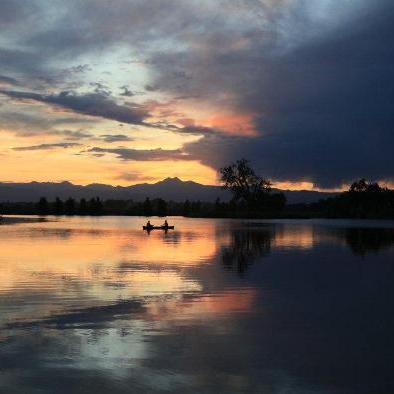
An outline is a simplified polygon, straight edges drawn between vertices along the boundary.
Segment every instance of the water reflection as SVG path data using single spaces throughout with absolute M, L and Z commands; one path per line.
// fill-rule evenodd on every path
M 364 256 L 370 253 L 378 253 L 383 250 L 394 246 L 394 229 L 390 228 L 347 228 L 345 229 L 337 230 L 336 233 L 337 236 L 344 239 L 354 254 Z
M 262 228 L 254 229 L 248 228 L 232 230 L 229 235 L 229 244 L 222 248 L 221 256 L 223 264 L 226 268 L 235 269 L 241 274 L 247 270 L 249 265 L 253 263 L 257 259 L 270 253 L 272 240 L 275 238 L 275 232 L 274 227 L 269 226 L 266 228 Z
M 0 386 L 6 393 L 133 392 L 180 392 L 345 393 L 393 392 L 394 384 L 390 367 L 394 358 L 394 347 L 392 341 L 394 297 L 393 228 L 378 229 L 320 223 L 273 221 L 260 224 L 237 221 L 174 218 L 177 231 L 144 233 L 140 230 L 141 218 L 65 218 L 59 221 L 2 226 L 0 237 Z

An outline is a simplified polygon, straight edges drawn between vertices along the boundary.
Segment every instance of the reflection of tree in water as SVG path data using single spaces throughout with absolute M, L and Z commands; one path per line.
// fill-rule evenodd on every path
M 223 248 L 221 256 L 224 266 L 229 269 L 236 269 L 240 273 L 245 272 L 252 263 L 258 258 L 269 254 L 271 247 L 271 241 L 274 235 L 272 228 L 268 229 L 241 229 L 233 230 L 230 234 L 231 240 L 230 245 Z
M 361 255 L 363 256 L 369 253 L 377 253 L 383 249 L 386 249 L 390 247 L 394 244 L 394 229 L 390 228 L 348 228 L 340 235 L 343 235 L 347 244 L 355 255 Z

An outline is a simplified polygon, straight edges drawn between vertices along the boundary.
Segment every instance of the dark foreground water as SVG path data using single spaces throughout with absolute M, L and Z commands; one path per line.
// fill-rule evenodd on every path
M 124 217 L 77 218 L 55 218 L 53 222 L 0 225 L 0 393 L 159 393 L 164 392 L 195 393 L 394 393 L 394 223 L 362 221 L 272 221 L 246 224 L 240 221 L 170 218 L 176 227 L 176 231 L 144 233 L 140 228 L 145 219 Z

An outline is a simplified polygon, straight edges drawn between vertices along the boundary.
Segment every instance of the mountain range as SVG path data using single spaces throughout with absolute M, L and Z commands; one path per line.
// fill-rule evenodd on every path
M 57 197 L 64 199 L 71 197 L 75 199 L 86 198 L 99 197 L 104 200 L 110 199 L 142 201 L 147 197 L 152 199 L 157 198 L 162 198 L 166 200 L 178 201 L 184 201 L 188 199 L 192 201 L 198 200 L 203 201 L 215 201 L 218 197 L 224 201 L 228 200 L 230 196 L 229 192 L 223 190 L 218 186 L 200 184 L 192 181 L 183 181 L 176 177 L 174 178 L 168 178 L 153 184 L 144 183 L 128 186 L 115 186 L 103 184 L 91 184 L 84 186 L 76 185 L 66 181 L 58 183 L 44 182 L 16 183 L 10 183 L 6 182 L 0 183 L 0 202 L 29 202 L 38 201 L 40 197 L 46 197 L 48 201 L 52 201 Z M 305 190 L 282 190 L 274 189 L 273 191 L 282 191 L 286 196 L 288 203 L 309 203 L 324 198 L 333 196 L 337 193 L 322 192 Z

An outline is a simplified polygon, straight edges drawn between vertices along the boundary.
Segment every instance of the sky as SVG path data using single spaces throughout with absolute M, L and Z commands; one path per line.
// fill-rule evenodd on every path
M 166 177 L 177 177 L 206 184 L 218 184 L 217 169 L 241 158 L 249 159 L 258 173 L 284 188 L 339 189 L 362 177 L 390 186 L 394 185 L 394 119 L 392 115 L 394 98 L 394 3 L 389 0 L 111 0 L 1 0 L 0 8 L 0 182 L 69 181 L 79 184 L 102 183 L 121 185 L 158 181 Z

